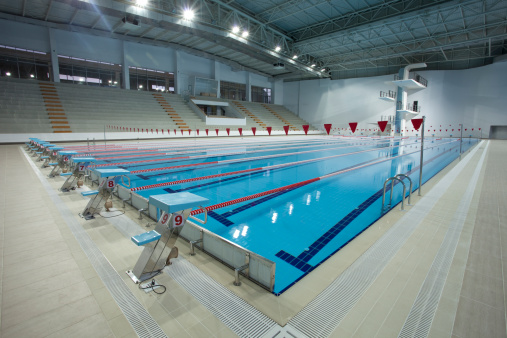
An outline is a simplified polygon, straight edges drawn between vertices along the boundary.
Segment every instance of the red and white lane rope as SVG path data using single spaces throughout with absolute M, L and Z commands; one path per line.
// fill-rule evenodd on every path
M 151 189 L 191 182 L 196 181 L 229 176 L 264 170 L 269 170 L 305 164 L 319 161 L 323 161 L 334 158 L 341 157 L 363 153 L 377 151 L 381 150 L 385 148 L 391 148 L 389 146 L 385 147 L 365 150 L 343 154 L 329 156 L 305 160 L 274 165 L 270 166 L 261 167 L 242 170 L 226 173 L 217 174 L 199 177 L 180 180 L 149 185 L 138 187 L 131 188 L 130 191 L 138 191 Z
M 302 143 L 306 144 L 311 143 L 308 141 L 302 142 L 279 142 L 276 144 L 263 142 L 254 144 L 250 143 L 223 143 L 215 145 L 206 144 L 204 148 L 203 145 L 193 146 L 181 146 L 167 145 L 154 148 L 129 148 L 129 150 L 122 148 L 117 151 L 105 152 L 90 152 L 84 151 L 79 153 L 88 156 L 95 156 L 99 159 L 113 159 L 112 157 L 108 158 L 100 158 L 103 155 L 127 154 L 129 155 L 123 157 L 139 157 L 134 155 L 138 153 L 155 152 L 160 152 L 173 151 L 171 154 L 183 153 L 187 149 L 186 153 L 191 153 L 211 151 L 216 151 L 216 146 L 219 145 L 221 149 L 228 149 L 248 146 L 252 146 L 257 148 L 266 147 L 274 147 L 278 145 L 286 145 L 284 144 L 292 145 Z M 333 140 L 316 139 L 311 142 L 313 144 L 340 143 Z
M 156 171 L 162 171 L 168 169 L 172 169 L 176 168 L 187 167 L 196 165 L 197 166 L 207 164 L 225 163 L 232 162 L 237 162 L 269 158 L 291 155 L 306 153 L 311 152 L 321 151 L 324 149 L 317 149 L 319 150 L 314 150 L 299 152 L 278 154 L 270 155 L 227 160 L 219 161 L 214 161 L 202 163 L 175 166 L 158 168 L 146 169 L 134 171 L 130 173 L 138 173 Z M 92 168 L 96 168 L 109 166 L 128 165 L 132 165 L 144 163 L 164 162 L 177 160 L 180 159 L 190 159 L 194 158 L 215 157 L 218 155 L 216 154 L 212 155 L 190 156 L 181 157 L 169 158 L 146 160 L 123 162 L 108 163 L 102 164 L 98 164 L 90 166 Z M 351 146 L 345 146 L 343 147 L 337 147 L 325 149 L 326 150 L 332 150 L 353 147 Z M 245 154 L 242 152 L 238 154 Z M 231 155 L 230 153 L 226 155 Z
M 243 158 L 218 161 L 214 161 L 194 164 L 190 164 L 180 165 L 167 167 L 144 169 L 131 171 L 131 174 L 135 174 L 151 172 L 169 170 L 183 168 L 195 166 L 209 165 L 229 163 L 236 163 L 255 160 L 273 158 L 287 156 L 298 155 L 302 154 L 322 151 L 326 151 L 340 149 L 344 149 L 353 147 L 355 146 L 342 146 L 340 147 L 336 147 L 324 149 L 310 150 L 298 152 L 278 154 L 269 155 L 252 157 Z M 198 155 L 193 157 L 187 157 L 190 158 L 198 158 Z
M 260 197 L 302 186 L 318 181 L 352 171 L 377 164 L 395 159 L 401 157 L 413 154 L 418 152 L 421 150 L 416 150 L 411 152 L 396 156 L 384 159 L 350 168 L 341 170 L 325 175 L 311 179 L 296 183 L 273 189 L 236 199 L 228 201 L 205 207 L 206 211 L 210 211 L 214 210 L 235 204 L 240 203 Z M 204 212 L 203 209 L 196 209 L 190 212 L 191 215 L 196 215 Z M 457 141 L 450 141 L 426 148 L 426 149 L 430 149 L 436 147 L 446 144 L 451 143 Z
M 297 148 L 298 149 L 309 148 L 311 147 L 322 146 L 326 144 L 320 143 L 303 146 L 301 146 L 298 144 L 291 146 L 269 149 L 264 149 L 248 151 L 244 150 L 236 152 L 227 152 L 221 153 L 217 151 L 228 148 L 220 148 L 220 150 L 212 150 L 217 152 L 213 154 L 193 156 L 188 156 L 189 159 L 196 158 L 203 158 L 221 156 L 225 156 L 256 153 L 263 152 L 284 150 Z M 148 154 L 145 154 L 133 156 L 129 155 L 122 156 L 108 157 L 104 157 L 98 159 L 100 160 L 111 160 L 125 158 L 132 158 L 149 157 L 158 156 L 180 154 L 178 153 L 152 153 Z M 342 144 L 344 143 L 338 142 L 333 142 L 338 144 Z M 169 158 L 165 160 L 172 160 Z M 231 148 L 236 148 L 235 146 Z
M 131 171 L 131 173 L 138 173 L 159 171 L 196 166 L 229 163 L 237 163 L 247 161 L 262 159 L 272 158 L 302 154 L 315 152 L 349 148 L 360 145 L 366 145 L 362 143 L 358 143 L 347 146 L 313 150 L 299 152 L 278 154 L 261 156 L 227 160 L 206 162 L 204 163 L 190 164 L 166 167 L 139 170 L 135 171 Z M 188 159 L 185 157 L 180 157 L 178 158 L 170 158 L 160 159 L 146 160 L 123 162 L 119 162 L 93 165 L 89 167 L 93 168 L 109 166 L 128 165 L 132 165 L 144 163 L 148 163 L 163 162 L 171 161 L 175 159 Z M 216 154 L 212 155 L 206 156 L 199 156 L 202 157 L 216 156 Z M 196 156 L 192 157 L 187 157 L 190 158 L 199 158 Z

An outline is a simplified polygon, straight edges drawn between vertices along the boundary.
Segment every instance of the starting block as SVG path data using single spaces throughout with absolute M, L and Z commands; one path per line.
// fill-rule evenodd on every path
M 46 148 L 43 155 L 45 155 L 46 156 L 41 156 L 41 160 L 44 159 L 45 159 L 44 164 L 43 162 L 42 168 L 44 168 L 50 165 L 49 162 L 52 161 L 56 161 L 57 159 L 57 152 L 64 149 L 65 148 L 61 147 L 54 146 L 52 147 L 46 147 Z
M 51 177 L 55 177 L 60 169 L 61 169 L 65 168 L 68 164 L 70 160 L 70 158 L 74 155 L 78 153 L 74 151 L 63 151 L 64 147 L 53 147 L 51 150 L 53 157 L 52 157 L 56 162 L 57 160 L 56 165 L 54 165 L 53 169 L 49 175 L 47 176 Z M 53 164 L 48 164 L 51 165 Z
M 98 173 L 100 181 L 99 189 L 92 199 L 91 198 L 87 205 L 81 214 L 87 220 L 94 218 L 94 214 L 99 213 L 102 208 L 102 206 L 109 198 L 112 194 L 113 190 L 117 184 L 121 182 L 126 185 L 123 181 L 123 179 L 126 175 L 130 174 L 130 171 L 122 169 L 112 168 L 107 169 L 96 169 L 95 171 Z M 130 186 L 130 180 L 129 178 L 128 186 Z
M 47 154 L 48 154 L 49 149 L 53 147 L 56 147 L 56 145 L 48 143 L 43 145 L 41 151 L 36 153 L 39 154 L 37 161 L 41 161 L 42 159 L 41 157 L 46 155 Z
M 62 173 L 61 176 L 69 176 L 62 186 L 60 190 L 64 192 L 67 192 L 76 188 L 77 183 L 80 179 L 84 178 L 86 168 L 91 164 L 95 162 L 95 158 L 91 157 L 83 157 L 81 158 L 71 158 L 75 165 L 74 170 L 70 173 Z M 64 163 L 66 155 L 69 160 L 71 155 L 72 156 L 71 152 L 60 152 L 61 157 L 60 160 Z M 62 168 L 65 164 L 61 164 Z
M 161 214 L 155 229 L 151 231 L 130 238 L 137 246 L 144 246 L 143 252 L 132 270 L 126 272 L 135 283 L 139 283 L 152 278 L 161 273 L 164 267 L 171 264 L 169 259 L 178 257 L 178 248 L 174 246 L 177 236 L 177 229 L 184 225 L 193 208 L 199 207 L 210 200 L 188 192 L 179 192 L 181 193 L 155 195 L 149 197 L 149 204 L 155 206 Z
M 31 151 L 32 152 L 32 156 L 36 156 L 36 152 L 41 151 L 43 147 L 44 144 L 50 144 L 49 142 L 43 141 L 38 141 L 34 143 L 34 146 Z

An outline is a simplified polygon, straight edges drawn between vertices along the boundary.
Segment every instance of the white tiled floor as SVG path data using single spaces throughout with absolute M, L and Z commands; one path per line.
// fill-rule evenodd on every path
M 137 336 L 97 274 L 20 150 L 19 146 L 0 146 L 0 288 L 1 295 L 0 318 L 0 337 L 42 337 L 49 336 L 72 337 L 112 337 Z M 504 272 L 507 267 L 505 258 L 507 231 L 505 219 L 507 201 L 505 168 L 507 164 L 507 142 L 492 140 L 467 216 L 452 265 L 430 331 L 430 337 L 506 337 L 505 305 L 506 301 Z M 332 335 L 343 337 L 392 337 L 398 335 L 443 238 L 450 221 L 482 154 L 478 151 L 454 182 L 370 287 L 343 319 Z M 129 240 L 103 218 L 86 222 L 79 219 L 83 227 L 131 290 L 169 337 L 232 337 L 237 335 L 166 274 L 157 279 L 170 290 L 162 295 L 146 294 L 129 281 L 124 272 L 134 264 L 138 255 Z M 395 210 L 384 217 L 312 273 L 279 297 L 275 297 L 247 280 L 239 287 L 232 286 L 233 272 L 202 253 L 190 257 L 187 243 L 179 240 L 180 253 L 186 259 L 283 326 L 348 267 L 404 214 Z M 87 201 L 76 193 L 59 194 L 65 205 L 77 215 Z M 422 188 L 424 194 L 450 169 L 446 169 Z M 126 212 L 143 228 L 149 221 L 136 221 L 135 211 Z M 55 191 L 62 183 L 61 178 L 50 180 Z

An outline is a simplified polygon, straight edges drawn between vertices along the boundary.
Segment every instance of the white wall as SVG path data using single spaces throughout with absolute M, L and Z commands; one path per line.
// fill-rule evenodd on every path
M 499 62 L 491 65 L 467 70 L 445 71 L 416 71 L 428 80 L 428 89 L 409 92 L 408 102 L 418 101 L 421 108 L 421 115 L 426 116 L 426 131 L 441 136 L 458 135 L 458 126 L 461 122 L 467 130 L 464 135 L 481 136 L 481 128 L 483 137 L 487 137 L 490 125 L 507 125 L 507 62 Z M 395 86 L 384 83 L 393 80 L 393 76 L 383 76 L 379 77 L 338 80 L 318 80 L 284 83 L 284 105 L 315 126 L 331 122 L 334 128 L 347 128 L 349 122 L 359 122 L 359 129 L 374 128 L 382 115 L 395 115 L 395 104 L 378 99 L 379 91 L 396 90 Z M 410 121 L 408 135 L 413 135 Z

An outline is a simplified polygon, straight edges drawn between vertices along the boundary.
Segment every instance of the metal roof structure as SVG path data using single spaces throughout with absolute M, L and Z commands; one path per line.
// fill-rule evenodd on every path
M 236 70 L 246 70 L 276 79 L 293 80 L 330 77 L 334 79 L 392 74 L 405 65 L 412 63 L 427 63 L 429 69 L 467 69 L 491 63 L 494 57 L 507 53 L 507 0 L 258 0 L 15 0 L 0 0 L 0 18 L 73 31 L 163 46 L 171 46 L 189 53 L 223 62 Z M 195 16 L 190 20 L 183 18 L 184 10 L 192 9 Z

